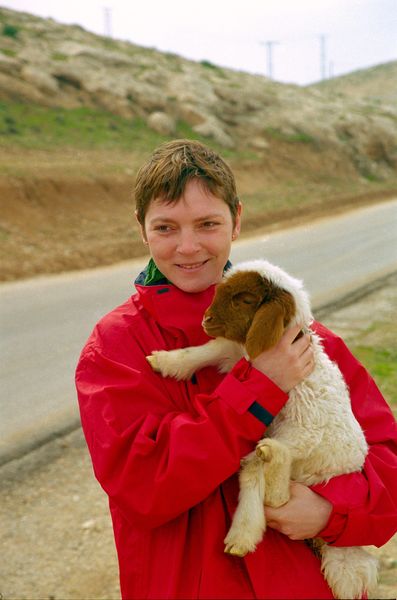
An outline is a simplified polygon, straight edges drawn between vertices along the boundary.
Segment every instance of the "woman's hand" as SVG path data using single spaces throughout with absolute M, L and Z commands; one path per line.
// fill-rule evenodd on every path
M 301 326 L 297 325 L 285 331 L 279 342 L 273 347 L 265 351 L 251 361 L 253 366 L 264 374 L 276 384 L 282 390 L 287 393 L 311 373 L 314 368 L 314 361 L 310 335 L 306 334 L 294 341 L 301 330 Z
M 310 489 L 306 485 L 294 482 L 291 482 L 290 491 L 291 494 L 290 499 L 286 504 L 278 508 L 265 507 L 265 513 L 267 524 L 271 528 L 275 529 L 293 540 L 301 540 L 315 537 L 326 526 L 332 511 L 332 504 L 327 500 Z

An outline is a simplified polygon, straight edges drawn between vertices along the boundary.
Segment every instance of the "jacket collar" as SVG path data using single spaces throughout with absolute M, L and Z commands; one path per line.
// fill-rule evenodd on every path
M 198 345 L 206 342 L 210 339 L 205 333 L 201 325 L 203 317 L 205 311 L 211 303 L 215 292 L 215 284 L 202 292 L 196 293 L 188 293 L 181 290 L 171 284 L 163 284 L 144 286 L 136 283 L 137 294 L 142 305 L 159 324 L 163 328 L 176 330 L 184 332 L 189 344 L 194 345 Z
M 201 325 L 204 313 L 212 301 L 215 291 L 215 284 L 202 292 L 196 293 L 190 293 L 184 292 L 169 282 L 159 270 L 151 258 L 148 264 L 135 280 L 135 285 L 140 301 L 145 308 L 162 327 L 174 329 L 184 332 L 190 344 L 202 344 L 210 339 L 204 332 Z M 224 273 L 232 266 L 229 260 L 224 269 Z

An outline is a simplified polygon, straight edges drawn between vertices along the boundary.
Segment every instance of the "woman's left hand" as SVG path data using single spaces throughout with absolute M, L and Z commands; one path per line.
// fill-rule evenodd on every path
M 327 500 L 310 489 L 306 485 L 294 482 L 291 482 L 290 491 L 290 500 L 284 505 L 278 508 L 274 508 L 265 506 L 265 515 L 268 526 L 282 533 L 293 540 L 301 540 L 315 537 L 326 525 L 332 511 L 332 504 Z

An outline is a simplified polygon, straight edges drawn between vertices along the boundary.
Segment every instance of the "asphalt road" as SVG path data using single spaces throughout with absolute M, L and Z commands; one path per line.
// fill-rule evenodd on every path
M 108 311 L 125 300 L 133 291 L 133 281 L 146 262 L 141 260 L 121 263 L 115 266 L 3 284 L 0 288 L 1 316 L 1 338 L 0 342 L 2 382 L 0 404 L 0 464 L 29 450 L 45 439 L 74 427 L 78 421 L 73 378 L 78 355 L 95 322 Z M 287 270 L 293 275 L 304 279 L 315 309 L 331 303 L 397 270 L 397 199 L 297 227 L 235 243 L 232 254 L 233 262 L 264 257 Z

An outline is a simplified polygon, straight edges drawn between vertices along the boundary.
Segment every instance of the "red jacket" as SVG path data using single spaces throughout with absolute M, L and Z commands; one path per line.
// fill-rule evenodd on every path
M 208 340 L 201 327 L 202 313 L 212 300 L 214 288 L 198 294 L 187 294 L 172 286 L 157 285 L 149 287 L 138 286 L 138 293 L 102 319 L 95 328 L 82 353 L 76 375 L 82 423 L 97 479 L 108 494 L 119 560 L 122 597 L 126 599 L 201 598 L 223 599 L 264 598 L 333 598 L 321 574 L 319 562 L 305 543 L 291 540 L 270 528 L 255 552 L 242 559 L 224 554 L 224 539 L 237 501 L 238 489 L 237 473 L 241 458 L 252 450 L 266 428 L 260 417 L 278 414 L 288 397 L 268 379 L 242 359 L 228 375 L 221 375 L 213 368 L 204 368 L 186 383 L 162 377 L 152 371 L 144 357 L 156 349 L 170 349 L 203 343 Z M 323 337 L 326 350 L 339 365 L 350 388 L 354 411 L 364 430 L 371 448 L 363 472 L 336 477 L 327 484 L 316 486 L 316 490 L 333 504 L 334 510 L 322 537 L 337 545 L 383 545 L 396 530 L 397 494 L 396 426 L 389 408 L 365 370 L 354 358 L 340 339 L 317 323 L 316 330 Z

